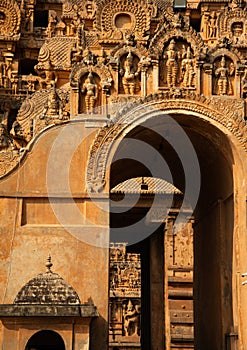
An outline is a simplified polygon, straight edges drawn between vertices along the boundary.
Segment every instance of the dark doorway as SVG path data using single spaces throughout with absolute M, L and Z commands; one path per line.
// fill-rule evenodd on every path
M 26 346 L 25 350 L 65 350 L 65 347 L 64 342 L 61 336 L 57 333 L 53 331 L 47 330 L 43 330 L 34 334 L 29 340 Z

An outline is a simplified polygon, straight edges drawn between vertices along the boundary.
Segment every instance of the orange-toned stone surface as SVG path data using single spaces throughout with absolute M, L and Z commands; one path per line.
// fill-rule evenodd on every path
M 246 121 L 247 75 L 247 27 L 246 4 L 243 0 L 221 1 L 117 0 L 2 0 L 0 7 L 0 314 L 1 320 L 0 347 L 5 350 L 32 350 L 30 340 L 38 331 L 50 329 L 61 335 L 66 350 L 153 349 L 247 350 L 247 288 L 243 274 L 247 271 L 246 236 L 247 127 Z M 45 273 L 44 265 L 49 253 L 52 257 L 53 269 L 74 290 L 82 305 L 97 310 L 95 314 L 78 309 L 79 315 L 72 315 L 68 300 L 54 287 L 56 298 L 68 314 L 59 314 L 55 306 L 48 311 L 46 303 L 42 312 L 47 313 L 41 317 L 33 305 L 36 293 L 24 316 L 23 306 L 13 309 L 15 299 L 22 287 L 39 274 Z M 175 198 L 171 203 L 172 192 L 150 188 L 151 177 L 174 184 Z M 124 248 L 124 259 L 116 259 L 116 265 L 109 260 L 110 240 Z M 138 229 L 139 241 L 128 247 L 126 236 L 131 239 L 132 225 L 145 217 Z M 200 185 L 195 202 L 190 209 L 188 197 L 182 205 L 188 187 L 194 194 L 198 181 Z M 167 163 L 172 176 L 161 165 L 155 176 L 156 161 L 161 158 Z M 123 190 L 125 181 L 138 178 L 138 185 Z M 180 128 L 189 137 L 191 148 L 182 143 Z M 193 153 L 197 159 L 187 167 L 182 167 Z M 175 222 L 181 216 L 187 223 L 181 227 Z M 126 233 L 122 236 L 115 233 L 121 229 Z M 46 301 L 46 286 L 41 286 Z M 140 197 L 136 202 L 131 202 L 136 194 Z M 149 147 L 156 153 L 150 157 Z M 126 211 L 129 202 L 135 204 Z M 143 240 L 145 230 L 150 232 Z

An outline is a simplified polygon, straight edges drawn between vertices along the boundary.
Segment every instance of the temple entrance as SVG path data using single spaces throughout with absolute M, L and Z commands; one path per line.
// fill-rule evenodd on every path
M 64 342 L 61 336 L 57 333 L 53 331 L 49 330 L 43 330 L 34 334 L 29 340 L 25 348 L 25 350 L 65 350 L 65 347 Z
M 174 131 L 164 127 L 162 117 L 155 117 L 132 129 L 119 145 L 114 155 L 111 170 L 111 242 L 127 242 L 125 252 L 127 261 L 134 254 L 139 254 L 141 270 L 141 284 L 140 339 L 134 344 L 134 339 L 124 330 L 125 310 L 119 313 L 119 323 L 122 319 L 122 337 L 116 345 L 121 349 L 128 343 L 129 349 L 197 349 L 206 350 L 231 349 L 237 338 L 230 339 L 236 328 L 233 320 L 234 292 L 232 287 L 234 258 L 233 247 L 234 214 L 233 195 L 233 157 L 230 142 L 220 130 L 200 119 L 188 115 L 176 114 L 172 116 L 188 136 L 195 151 L 200 169 L 200 191 L 196 206 L 192 209 L 188 201 L 184 207 L 182 204 L 186 190 L 187 181 L 183 167 L 183 159 L 179 159 L 178 153 L 167 140 Z M 153 205 L 154 198 L 161 195 L 157 192 L 149 193 L 140 187 L 139 198 L 131 208 L 126 204 L 135 191 L 118 191 L 131 179 L 141 178 L 145 180 L 152 177 L 151 169 L 142 164 L 140 160 L 132 158 L 133 143 L 125 142 L 127 138 L 149 144 L 157 153 L 157 158 L 152 159 L 154 165 L 160 155 L 168 165 L 172 175 L 173 185 L 180 193 L 169 202 L 164 192 L 163 205 L 167 210 L 150 219 L 149 210 Z M 176 224 L 176 219 L 181 213 L 186 223 L 180 230 Z M 164 170 L 164 177 L 160 173 L 160 178 L 165 181 L 171 181 Z M 139 222 L 139 231 L 131 231 L 135 222 Z M 163 132 L 158 134 L 154 129 L 154 125 Z M 126 294 L 124 302 L 127 308 L 128 297 Z M 162 133 L 168 135 L 167 139 L 160 137 Z M 132 310 L 134 312 L 136 302 L 134 298 Z M 138 237 L 136 241 L 132 239 L 135 233 Z M 187 157 L 186 148 L 183 157 Z M 125 229 L 117 231 L 120 227 Z

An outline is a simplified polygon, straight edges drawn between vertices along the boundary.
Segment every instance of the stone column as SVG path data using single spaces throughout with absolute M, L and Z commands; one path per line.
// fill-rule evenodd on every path
M 153 60 L 152 61 L 151 63 L 153 67 L 153 93 L 158 92 L 159 84 L 159 61 L 158 59 L 156 60 L 157 59 Z

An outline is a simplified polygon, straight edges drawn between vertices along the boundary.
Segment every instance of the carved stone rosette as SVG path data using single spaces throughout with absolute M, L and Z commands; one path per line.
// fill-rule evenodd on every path
M 0 37 L 11 37 L 14 39 L 15 36 L 19 33 L 20 29 L 21 14 L 17 2 L 13 0 L 2 0 L 0 4 Z

